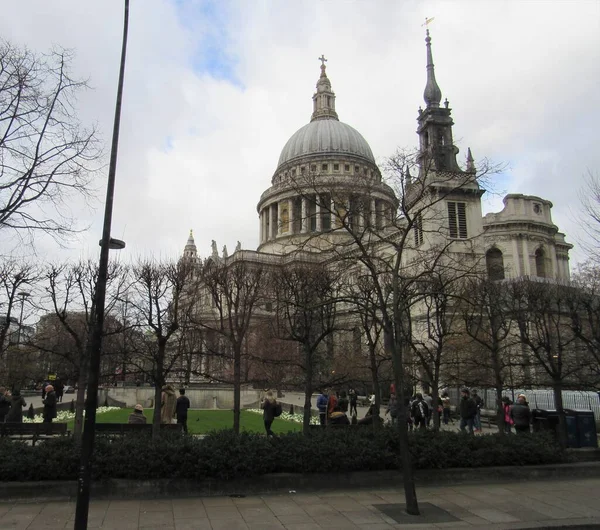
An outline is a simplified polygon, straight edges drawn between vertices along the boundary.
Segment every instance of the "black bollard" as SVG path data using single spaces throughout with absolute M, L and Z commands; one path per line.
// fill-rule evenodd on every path
M 33 420 L 35 418 L 35 414 L 33 404 L 30 404 L 27 414 L 27 416 L 28 418 Z

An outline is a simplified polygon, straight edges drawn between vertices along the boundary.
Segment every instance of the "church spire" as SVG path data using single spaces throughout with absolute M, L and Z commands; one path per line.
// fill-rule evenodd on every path
M 190 230 L 188 239 L 186 245 L 184 249 L 184 257 L 187 258 L 196 258 L 197 256 L 197 249 L 193 235 L 193 230 Z
M 427 51 L 427 80 L 424 92 L 424 99 L 427 105 L 427 108 L 434 107 L 439 107 L 442 95 L 435 78 L 434 66 L 432 57 L 431 44 L 431 38 L 428 28 L 426 31 L 426 39 L 425 39 Z
M 313 96 L 313 111 L 311 121 L 319 119 L 333 119 L 338 120 L 338 116 L 335 110 L 335 94 L 331 88 L 331 84 L 327 76 L 325 62 L 328 60 L 322 55 L 319 59 L 321 62 L 321 74 L 316 86 L 317 91 Z

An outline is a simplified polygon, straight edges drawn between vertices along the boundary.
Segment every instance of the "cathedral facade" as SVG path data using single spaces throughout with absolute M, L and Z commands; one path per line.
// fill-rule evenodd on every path
M 464 166 L 457 162 L 458 148 L 454 145 L 452 111 L 447 100 L 442 103 L 442 93 L 436 80 L 430 34 L 426 33 L 426 66 L 427 78 L 424 94 L 424 108 L 419 108 L 417 117 L 418 151 L 399 164 L 397 173 L 391 181 L 383 175 L 365 138 L 354 128 L 339 120 L 336 108 L 336 97 L 327 74 L 323 56 L 313 100 L 311 120 L 295 132 L 284 145 L 268 188 L 262 193 L 257 204 L 259 243 L 257 250 L 241 250 L 239 243 L 232 255 L 219 255 L 214 240 L 211 259 L 227 263 L 242 262 L 259 266 L 284 266 L 293 262 L 326 263 L 335 261 L 335 257 L 353 252 L 353 245 L 368 240 L 369 244 L 377 244 L 382 254 L 395 252 L 394 245 L 385 245 L 410 225 L 411 235 L 406 260 L 419 262 L 419 256 L 430 249 L 442 249 L 449 259 L 459 263 L 467 259 L 481 264 L 483 272 L 494 280 L 528 277 L 563 282 L 569 281 L 569 252 L 572 247 L 552 220 L 552 203 L 540 197 L 520 194 L 505 195 L 503 211 L 483 215 L 481 199 L 485 191 L 481 186 L 476 162 L 468 148 Z M 407 225 L 406 206 L 417 205 L 436 196 L 427 208 L 412 208 L 416 217 Z M 197 259 L 196 246 L 191 234 L 184 252 L 184 258 Z

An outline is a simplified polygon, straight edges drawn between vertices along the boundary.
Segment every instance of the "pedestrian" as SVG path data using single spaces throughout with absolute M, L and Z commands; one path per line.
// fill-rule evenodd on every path
M 328 416 L 329 415 L 330 415 L 338 405 L 338 400 L 334 391 L 332 389 L 329 394 L 327 409 Z
M 187 433 L 188 431 L 187 424 L 188 410 L 190 407 L 190 403 L 189 399 L 185 394 L 185 389 L 181 388 L 179 391 L 180 395 L 177 399 L 176 406 L 176 412 L 177 424 L 182 424 L 184 432 Z
M 330 415 L 329 414 L 328 423 L 330 425 L 350 425 L 350 422 L 345 412 L 342 411 L 338 404 L 334 409 Z
M 11 404 L 10 395 L 5 387 L 0 387 L 0 423 L 4 423 L 6 415 L 10 412 Z
M 386 414 L 389 414 L 391 419 L 391 425 L 395 425 L 397 421 L 398 411 L 398 403 L 395 394 L 391 394 L 386 411 Z
M 57 399 L 56 394 L 52 385 L 47 385 L 45 388 L 45 396 L 46 396 L 43 400 L 44 407 L 43 410 L 43 423 L 52 423 L 53 419 L 57 416 Z
M 432 418 L 434 412 L 433 409 L 433 400 L 431 396 L 428 392 L 425 392 L 424 396 L 423 397 L 423 401 L 427 404 L 428 408 L 428 415 L 426 419 L 427 428 L 428 427 L 430 426 L 430 422 Z
M 474 428 L 475 432 L 481 432 L 481 409 L 484 408 L 484 402 L 482 398 L 478 394 L 477 390 L 474 389 L 472 392 L 472 398 L 475 403 L 477 408 L 477 412 L 474 421 Z
M 513 420 L 516 433 L 519 434 L 530 433 L 531 412 L 525 395 L 521 394 L 517 397 L 517 402 L 510 408 L 510 418 Z
M 338 400 L 338 408 L 339 406 L 341 412 L 344 412 L 345 415 L 348 412 L 349 402 L 347 395 L 345 391 L 340 391 L 340 396 Z
M 318 397 L 316 402 L 319 413 L 320 425 L 325 428 L 326 425 L 327 414 L 328 402 L 329 398 L 325 390 L 322 390 Z
M 271 427 L 275 417 L 281 414 L 280 410 L 281 406 L 276 400 L 274 396 L 272 391 L 268 391 L 266 395 L 261 404 L 261 409 L 263 409 L 263 418 L 266 432 L 267 436 L 274 436 L 274 433 L 271 429 Z
M 502 396 L 502 406 L 504 417 L 503 415 L 504 423 L 504 432 L 510 435 L 512 431 L 511 429 L 514 422 L 513 421 L 510 414 L 511 410 L 511 400 L 506 396 Z
M 470 396 L 470 392 L 468 388 L 464 388 L 461 390 L 460 413 L 460 430 L 464 433 L 467 427 L 469 434 L 474 434 L 474 423 L 477 412 L 477 407 L 474 401 Z
M 412 405 L 411 410 L 411 415 L 413 418 L 415 428 L 419 428 L 422 430 L 426 430 L 427 419 L 429 412 L 427 403 L 425 402 L 421 393 L 417 393 L 416 398 Z
M 350 411 L 350 415 L 357 416 L 357 395 L 354 389 L 350 389 L 349 392 Z
M 62 402 L 62 400 L 64 392 L 64 385 L 61 381 L 60 379 L 57 379 L 54 384 L 55 391 L 57 398 L 57 402 Z
M 143 408 L 141 404 L 136 404 L 133 411 L 128 418 L 128 424 L 147 424 L 147 419 L 143 412 Z
M 451 408 L 451 404 L 449 396 L 447 392 L 442 393 L 442 405 L 443 421 L 444 425 L 448 425 L 450 421 Z
M 171 385 L 166 385 L 162 387 L 161 400 L 161 424 L 171 424 L 175 413 L 176 404 L 177 400 L 175 392 Z
M 10 410 L 6 416 L 5 421 L 8 423 L 23 423 L 23 413 L 22 408 L 27 406 L 27 405 L 24 399 L 21 395 L 20 390 L 15 390 L 12 395 L 11 404 Z

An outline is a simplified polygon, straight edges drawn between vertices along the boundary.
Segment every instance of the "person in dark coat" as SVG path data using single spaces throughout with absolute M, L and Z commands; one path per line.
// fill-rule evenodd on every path
M 340 391 L 340 396 L 338 400 L 338 406 L 340 409 L 340 411 L 346 414 L 348 411 L 349 401 L 348 399 L 345 391 Z
M 11 406 L 11 402 L 10 397 L 5 387 L 0 387 L 0 423 L 3 423 L 7 414 L 9 413 Z
M 43 423 L 52 423 L 53 419 L 57 416 L 57 399 L 56 394 L 52 385 L 48 385 L 45 389 L 46 396 L 43 400 L 44 407 L 43 410 Z
M 518 396 L 517 401 L 511 408 L 510 412 L 510 416 L 514 423 L 515 430 L 517 434 L 530 433 L 531 412 L 526 400 L 526 396 L 522 394 Z
M 350 414 L 356 416 L 357 416 L 357 404 L 358 398 L 356 393 L 354 389 L 350 389 L 349 393 L 350 409 Z
M 61 379 L 57 379 L 54 384 L 55 391 L 57 399 L 57 402 L 62 402 L 63 397 L 64 393 L 64 384 L 59 380 Z
M 13 423 L 23 423 L 23 415 L 22 408 L 27 406 L 27 405 L 24 399 L 21 395 L 19 390 L 15 390 L 12 396 L 10 412 L 6 416 L 5 421 Z
M 329 425 L 350 425 L 350 422 L 345 412 L 340 409 L 339 405 L 335 407 L 333 412 L 329 415 L 328 422 Z
M 461 391 L 461 397 L 459 411 L 460 409 L 460 430 L 464 432 L 467 427 L 469 434 L 474 434 L 474 424 L 477 411 L 477 406 L 474 400 L 470 396 L 470 390 L 464 387 Z
M 419 428 L 423 430 L 426 429 L 427 421 L 429 414 L 429 408 L 427 402 L 423 398 L 422 394 L 416 393 L 416 398 L 411 407 L 411 415 L 414 421 L 414 427 Z
M 392 426 L 396 424 L 396 422 L 398 414 L 398 403 L 395 394 L 391 394 L 390 397 L 386 411 L 386 414 L 390 414 Z
M 190 407 L 190 403 L 189 399 L 185 394 L 185 389 L 180 389 L 179 391 L 180 395 L 177 399 L 176 406 L 176 413 L 177 423 L 183 425 L 183 429 L 186 434 L 188 432 L 187 423 L 188 414 L 188 410 Z
M 261 404 L 261 408 L 263 409 L 263 418 L 267 436 L 274 436 L 274 433 L 271 429 L 271 427 L 275 417 L 275 412 L 278 405 L 276 400 L 273 395 L 273 391 L 268 391 L 265 398 Z
M 128 424 L 147 424 L 147 419 L 143 412 L 143 408 L 141 404 L 136 404 L 133 411 L 128 418 Z

